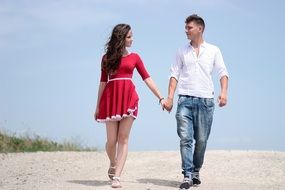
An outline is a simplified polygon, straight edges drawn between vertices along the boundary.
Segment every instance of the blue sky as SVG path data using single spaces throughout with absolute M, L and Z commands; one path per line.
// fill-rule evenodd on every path
M 285 43 L 284 7 L 285 3 L 280 0 L 267 1 L 223 0 L 190 0 L 172 1 L 128 0 L 124 1 L 106 0 L 86 0 L 82 1 L 66 0 L 59 1 L 45 0 L 41 1 L 31 0 L 22 0 L 16 1 L 0 0 L 0 128 L 19 134 L 32 133 L 58 141 L 73 139 L 85 145 L 103 148 L 105 141 L 105 126 L 93 120 L 100 74 L 100 61 L 104 50 L 104 46 L 114 25 L 125 22 L 132 26 L 134 41 L 131 51 L 139 53 L 146 67 L 162 93 L 166 97 L 170 64 L 174 61 L 177 48 L 188 43 L 184 30 L 184 20 L 189 14 L 196 13 L 205 18 L 206 26 L 204 37 L 207 42 L 217 45 L 221 50 L 230 75 L 228 101 L 227 107 L 223 108 L 216 107 L 214 121 L 208 147 L 209 149 L 276 150 L 285 151 L 285 90 L 284 86 L 285 78 L 284 49 L 281 45 Z M 156 100 L 136 72 L 134 79 L 140 98 L 138 119 L 134 123 L 130 140 L 130 151 L 148 150 L 179 150 L 179 140 L 176 133 L 175 106 L 172 113 L 162 112 Z M 218 77 L 214 75 L 216 95 L 219 91 Z

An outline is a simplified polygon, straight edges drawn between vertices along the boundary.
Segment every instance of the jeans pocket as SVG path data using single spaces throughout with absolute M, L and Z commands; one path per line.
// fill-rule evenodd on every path
M 215 106 L 214 99 L 212 98 L 204 98 L 203 101 L 204 106 L 207 108 L 211 108 Z
M 179 96 L 178 101 L 178 105 L 182 105 L 180 104 L 183 103 L 186 99 L 188 97 L 183 96 Z

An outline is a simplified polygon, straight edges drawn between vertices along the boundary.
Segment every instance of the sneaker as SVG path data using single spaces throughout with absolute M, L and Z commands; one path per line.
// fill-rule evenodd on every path
M 192 180 L 188 177 L 186 177 L 182 180 L 184 181 L 180 184 L 180 190 L 183 190 L 190 189 L 190 188 L 193 184 Z
M 192 177 L 193 185 L 197 185 L 201 184 L 201 181 L 199 176 L 199 172 L 193 172 Z

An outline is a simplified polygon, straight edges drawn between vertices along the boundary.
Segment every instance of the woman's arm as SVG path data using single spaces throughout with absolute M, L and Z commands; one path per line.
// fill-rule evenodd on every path
M 100 82 L 98 92 L 97 102 L 96 106 L 96 110 L 94 116 L 95 120 L 96 118 L 96 117 L 99 112 L 99 106 L 101 97 L 104 89 L 105 89 L 106 83 L 107 82 Z
M 160 103 L 163 98 L 160 93 L 156 85 L 152 79 L 153 78 L 149 77 L 144 80 L 144 81 L 148 87 L 152 92 L 152 93 L 159 99 Z

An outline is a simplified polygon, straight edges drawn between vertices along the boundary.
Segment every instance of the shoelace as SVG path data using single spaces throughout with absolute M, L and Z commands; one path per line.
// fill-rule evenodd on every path
M 184 177 L 183 182 L 188 182 L 189 183 L 191 181 L 190 178 L 185 178 Z
M 193 178 L 199 178 L 199 173 L 197 172 L 193 172 L 192 175 Z

